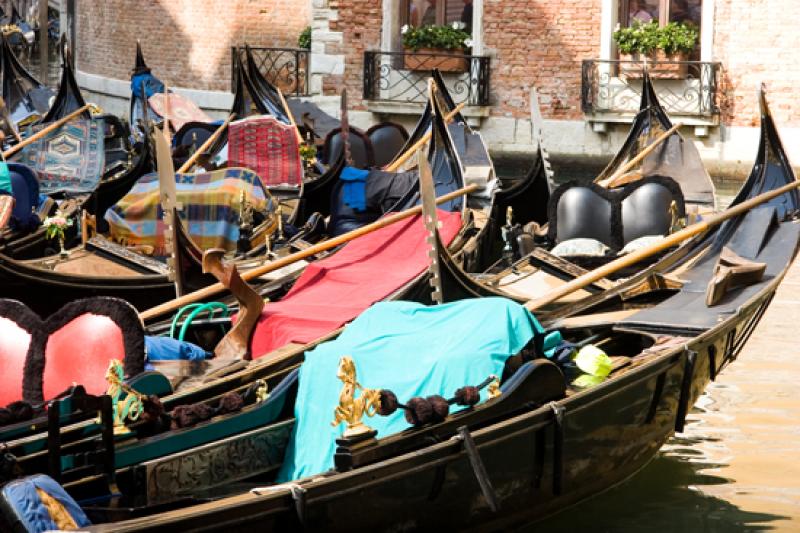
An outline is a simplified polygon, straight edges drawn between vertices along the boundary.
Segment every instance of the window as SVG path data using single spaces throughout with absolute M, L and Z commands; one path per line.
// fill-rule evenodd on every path
M 646 22 L 657 22 L 662 26 L 670 22 L 677 22 L 690 23 L 701 29 L 702 0 L 619 0 L 619 20 L 621 25 L 630 27 L 635 21 Z M 697 47 L 689 56 L 689 60 L 698 60 L 700 56 L 699 41 Z
M 620 7 L 619 20 L 622 25 L 629 26 L 636 20 L 643 22 L 657 21 L 661 26 L 671 22 L 690 22 L 700 28 L 701 22 L 702 0 L 620 0 Z
M 442 25 L 460 21 L 466 23 L 467 29 L 471 34 L 472 20 L 472 0 L 402 0 L 401 5 L 401 26 L 406 24 L 415 26 L 432 25 Z

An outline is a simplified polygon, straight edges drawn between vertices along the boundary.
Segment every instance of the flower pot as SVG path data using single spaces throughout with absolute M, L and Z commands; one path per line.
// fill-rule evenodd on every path
M 646 59 L 649 73 L 652 79 L 685 79 L 688 75 L 688 55 L 685 51 L 667 55 L 663 50 L 657 50 L 653 53 L 645 55 L 640 53 L 628 54 L 620 54 L 620 77 L 631 79 L 641 79 L 643 65 Z
M 468 62 L 463 51 L 422 48 L 416 51 L 406 48 L 404 57 L 404 68 L 407 70 L 422 70 L 429 71 L 436 67 L 443 72 L 463 72 L 467 70 L 468 66 Z

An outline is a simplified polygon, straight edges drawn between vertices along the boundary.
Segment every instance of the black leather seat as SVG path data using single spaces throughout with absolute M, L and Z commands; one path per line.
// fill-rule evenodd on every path
M 367 134 L 372 144 L 374 152 L 374 165 L 381 168 L 390 163 L 399 153 L 405 144 L 409 136 L 405 128 L 401 125 L 390 122 L 383 122 L 373 126 L 367 130 Z

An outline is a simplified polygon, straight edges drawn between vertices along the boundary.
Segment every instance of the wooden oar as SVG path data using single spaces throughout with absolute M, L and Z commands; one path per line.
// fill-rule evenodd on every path
M 169 93 L 168 86 L 164 83 L 164 118 L 163 125 L 164 134 L 169 144 L 171 145 L 170 118 L 170 114 L 171 108 L 169 98 Z
M 659 145 L 669 137 L 684 124 L 679 122 L 656 138 L 652 143 L 648 145 L 638 154 L 611 176 L 603 180 L 596 182 L 603 187 L 608 188 L 623 184 L 617 181 L 626 173 L 637 165 Z
M 284 267 L 290 264 L 325 251 L 399 221 L 418 214 L 422 211 L 422 206 L 420 205 L 401 212 L 382 218 L 377 221 L 357 229 L 314 245 L 306 249 L 276 260 L 241 274 L 242 278 L 247 281 Z M 214 295 L 226 289 L 220 282 L 209 286 L 176 299 L 144 311 L 139 314 L 140 320 L 148 320 L 168 312 L 176 310 L 183 306 Z M 441 204 L 479 190 L 478 184 L 473 184 L 436 198 L 436 204 Z
M 292 125 L 296 134 L 299 146 L 303 144 L 304 140 L 298 129 L 293 116 L 284 97 L 282 92 L 279 88 L 275 87 L 276 90 L 281 100 L 283 106 L 291 125 Z
M 384 170 L 392 172 L 396 171 L 401 166 L 410 158 L 429 141 L 432 135 L 431 131 L 429 131 L 422 137 L 404 153 L 400 156 L 394 162 L 387 166 Z M 466 103 L 462 103 L 457 105 L 452 111 L 445 116 L 445 123 L 451 122 L 456 115 L 462 110 Z
M 706 219 L 685 228 L 666 237 L 658 243 L 631 253 L 578 277 L 551 291 L 539 298 L 528 301 L 525 305 L 529 310 L 534 311 L 619 270 L 632 265 L 646 258 L 666 249 L 679 244 L 683 241 L 706 231 L 729 219 L 746 212 L 754 207 L 800 187 L 800 181 L 795 181 L 779 188 L 759 195 L 719 213 L 710 216 Z
M 177 173 L 184 173 L 190 170 L 196 161 L 211 145 L 228 126 L 235 116 L 232 112 L 228 117 L 214 132 L 192 155 L 178 170 Z
M 75 118 L 90 108 L 90 105 L 87 104 L 66 116 L 54 122 L 33 135 L 25 139 L 2 153 L 2 157 L 5 159 L 12 155 L 24 147 L 41 138 Z

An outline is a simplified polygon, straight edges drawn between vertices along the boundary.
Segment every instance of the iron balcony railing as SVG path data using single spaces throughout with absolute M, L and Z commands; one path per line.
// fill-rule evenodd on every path
M 489 106 L 490 57 L 432 52 L 398 52 L 364 51 L 363 96 L 365 100 L 410 103 L 423 103 L 427 101 L 427 81 L 433 68 L 437 68 L 442 72 L 446 85 L 456 104 L 463 103 L 475 106 Z
M 306 49 L 263 47 L 251 47 L 252 54 L 259 72 L 269 81 L 279 88 L 285 95 L 300 96 L 307 96 L 309 92 L 309 63 L 310 51 Z M 232 54 L 239 54 L 241 60 L 245 62 L 245 48 L 232 47 Z M 233 75 L 230 80 L 233 85 Z M 232 86 L 232 90 L 236 89 Z
M 656 63 L 648 63 L 648 69 L 660 102 L 669 114 L 707 119 L 711 119 L 720 113 L 719 81 L 721 64 L 717 62 L 683 61 L 663 61 Z M 589 59 L 582 62 L 582 109 L 585 114 L 593 116 L 615 114 L 625 115 L 636 113 L 640 102 L 642 63 L 633 61 Z

